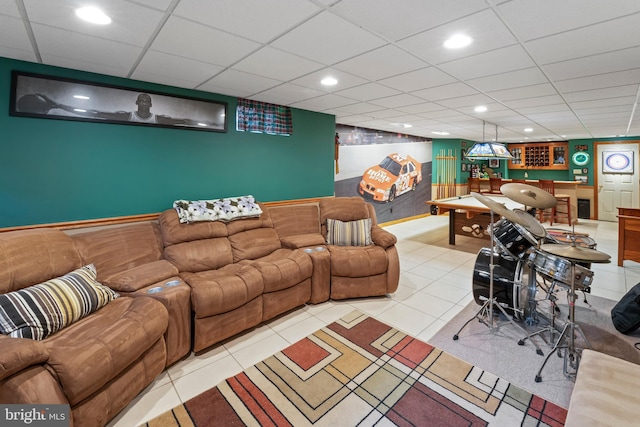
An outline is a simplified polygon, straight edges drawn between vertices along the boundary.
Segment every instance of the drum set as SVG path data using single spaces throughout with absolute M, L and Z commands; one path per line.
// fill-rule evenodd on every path
M 559 356 L 564 358 L 563 372 L 566 377 L 574 380 L 582 351 L 575 346 L 578 333 L 590 349 L 590 343 L 575 320 L 575 302 L 579 291 L 589 293 L 593 278 L 591 263 L 610 263 L 610 255 L 596 250 L 596 242 L 587 235 L 556 228 L 545 229 L 535 217 L 536 209 L 554 208 L 558 200 L 548 192 L 527 184 L 510 183 L 502 185 L 501 192 L 508 198 L 524 205 L 525 209 L 507 209 L 505 205 L 479 193 L 470 194 L 490 209 L 491 218 L 490 227 L 491 247 L 480 249 L 475 262 L 472 282 L 474 299 L 481 307 L 474 317 L 468 320 L 452 338 L 457 341 L 460 332 L 475 318 L 492 328 L 494 311 L 501 311 L 509 321 L 527 335 L 517 343 L 524 346 L 524 341 L 534 336 L 549 332 L 549 344 L 553 343 L 553 347 L 536 374 L 535 381 L 541 382 L 541 373 L 550 356 L 557 351 Z M 569 315 L 563 326 L 556 326 L 556 317 L 559 310 L 556 304 L 558 291 L 567 291 Z M 530 334 L 513 320 L 531 326 L 539 324 L 541 318 L 545 320 L 546 326 Z M 548 316 L 538 310 L 539 303 L 544 300 L 549 302 Z M 543 354 L 535 341 L 531 340 L 538 354 Z M 494 223 L 494 214 L 499 215 L 501 219 Z M 536 299 L 539 291 L 543 298 Z

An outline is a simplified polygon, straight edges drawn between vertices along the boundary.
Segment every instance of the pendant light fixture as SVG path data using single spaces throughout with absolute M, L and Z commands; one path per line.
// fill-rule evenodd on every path
M 483 135 L 482 142 L 477 142 L 467 151 L 466 156 L 473 159 L 512 159 L 513 155 L 509 151 L 506 145 L 498 142 L 498 128 L 496 124 L 496 142 L 485 142 L 485 121 L 483 121 Z

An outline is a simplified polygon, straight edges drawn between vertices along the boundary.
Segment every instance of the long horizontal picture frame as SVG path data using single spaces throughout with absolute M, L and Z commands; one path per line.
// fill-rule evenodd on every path
M 227 103 L 140 90 L 123 87 L 29 73 L 13 70 L 12 77 L 10 104 L 10 115 L 26 117 L 82 121 L 176 128 L 204 131 L 227 132 Z

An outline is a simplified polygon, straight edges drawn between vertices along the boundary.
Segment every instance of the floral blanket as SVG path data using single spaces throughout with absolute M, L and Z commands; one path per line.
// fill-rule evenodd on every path
M 231 221 L 239 219 L 258 217 L 262 214 L 262 211 L 252 195 L 245 196 L 206 200 L 178 200 L 174 201 L 173 206 L 176 210 L 179 217 L 180 223 L 187 223 L 201 221 Z

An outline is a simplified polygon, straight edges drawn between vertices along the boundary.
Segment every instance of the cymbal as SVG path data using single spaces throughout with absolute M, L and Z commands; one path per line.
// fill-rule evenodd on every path
M 540 209 L 553 208 L 557 203 L 557 199 L 551 194 L 537 187 L 526 184 L 516 183 L 508 183 L 502 185 L 500 189 L 503 194 L 509 198 L 526 206 L 534 207 Z
M 482 194 L 474 192 L 469 193 L 479 201 L 493 211 L 493 212 L 506 218 L 513 223 L 519 223 L 520 218 L 510 210 L 502 203 L 497 202 Z
M 512 212 L 518 219 L 517 223 L 522 226 L 527 230 L 533 235 L 539 239 L 544 238 L 547 234 L 546 230 L 538 220 L 527 212 L 519 209 L 514 209 Z
M 547 252 L 560 257 L 576 261 L 586 261 L 594 263 L 605 263 L 610 262 L 610 255 L 593 249 L 571 245 L 543 244 L 540 248 L 542 251 Z

